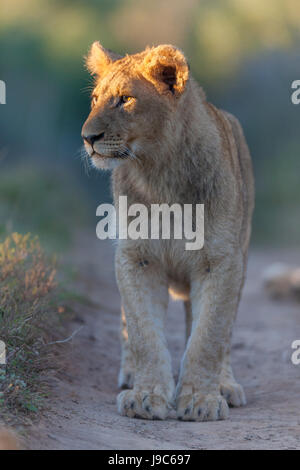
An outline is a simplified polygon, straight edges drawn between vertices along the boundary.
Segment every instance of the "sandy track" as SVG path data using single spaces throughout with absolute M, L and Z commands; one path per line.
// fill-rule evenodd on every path
M 69 357 L 55 384 L 55 393 L 49 404 L 49 409 L 42 418 L 40 424 L 29 433 L 28 446 L 32 449 L 294 449 L 300 449 L 300 366 L 294 366 L 290 361 L 292 340 L 300 339 L 300 306 L 291 302 L 275 302 L 267 298 L 261 286 L 261 273 L 264 267 L 274 261 L 284 261 L 300 265 L 300 253 L 285 252 L 278 255 L 274 252 L 252 252 L 250 256 L 247 282 L 245 288 L 234 333 L 233 346 L 233 361 L 236 377 L 244 386 L 248 401 L 247 407 L 232 409 L 228 421 L 200 423 L 180 422 L 171 418 L 166 421 L 134 420 L 119 416 L 116 409 L 117 381 L 120 353 L 118 337 L 120 299 L 114 278 L 113 251 L 111 244 L 97 241 L 92 235 L 80 237 L 76 245 L 74 262 L 80 268 L 81 280 L 79 288 L 97 304 L 97 308 L 78 307 L 78 316 L 71 326 L 72 330 L 83 327 L 73 340 Z M 174 360 L 174 372 L 176 376 L 184 344 L 184 327 L 182 305 L 171 302 L 169 310 L 170 322 L 167 335 Z

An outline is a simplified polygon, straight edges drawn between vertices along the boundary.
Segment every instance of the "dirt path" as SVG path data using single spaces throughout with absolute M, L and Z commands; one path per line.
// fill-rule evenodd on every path
M 265 266 L 275 261 L 284 261 L 300 265 L 300 253 L 284 253 L 279 256 L 274 253 L 252 252 L 249 260 L 248 279 L 246 284 L 234 334 L 233 347 L 233 361 L 236 377 L 244 385 L 248 401 L 247 407 L 232 409 L 228 421 L 200 423 L 180 422 L 172 418 L 165 421 L 134 420 L 119 416 L 116 409 L 117 381 L 120 354 L 118 336 L 120 299 L 114 279 L 113 252 L 111 244 L 97 241 L 91 235 L 80 238 L 76 246 L 75 261 L 81 272 L 81 289 L 98 305 L 97 309 L 85 308 L 78 312 L 78 317 L 72 326 L 72 330 L 84 326 L 72 341 L 71 357 L 65 370 L 61 372 L 55 386 L 55 395 L 39 426 L 29 434 L 29 447 L 33 449 L 287 449 L 300 448 L 300 366 L 294 366 L 290 361 L 292 340 L 300 339 L 300 306 L 289 302 L 275 302 L 267 298 L 261 287 L 261 273 Z M 174 361 L 174 370 L 177 375 L 180 357 L 183 351 L 184 324 L 181 304 L 171 302 L 169 311 L 170 325 L 168 329 L 168 338 Z

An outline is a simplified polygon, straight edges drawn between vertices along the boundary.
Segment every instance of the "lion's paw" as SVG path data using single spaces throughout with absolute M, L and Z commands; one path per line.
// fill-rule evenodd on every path
M 246 399 L 243 387 L 236 382 L 234 381 L 231 381 L 227 382 L 221 383 L 220 390 L 222 395 L 230 406 L 238 407 L 246 405 Z
M 201 393 L 180 393 L 176 400 L 177 416 L 178 420 L 195 421 L 213 421 L 226 419 L 229 415 L 229 409 L 227 404 L 223 397 L 217 393 L 213 393 L 205 395 Z
M 154 420 L 157 419 L 162 420 L 166 418 L 170 406 L 166 397 L 160 393 L 155 393 L 155 391 L 138 390 L 132 389 L 134 390 L 123 390 L 118 396 L 117 400 L 118 410 L 121 415 L 130 417 L 131 418 L 138 418 Z

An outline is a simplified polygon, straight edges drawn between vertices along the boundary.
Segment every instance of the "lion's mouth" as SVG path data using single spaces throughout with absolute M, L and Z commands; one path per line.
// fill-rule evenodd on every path
M 92 158 L 96 158 L 105 159 L 109 158 L 110 159 L 121 159 L 123 160 L 131 156 L 131 152 L 127 149 L 121 149 L 123 150 L 118 149 L 113 151 L 108 154 L 103 154 L 98 152 L 94 150 L 93 151 L 89 156 Z
M 128 159 L 133 160 L 138 160 L 136 155 L 129 146 L 123 143 L 118 146 L 106 146 L 106 148 L 102 148 L 98 146 L 92 146 L 84 142 L 84 145 L 88 158 L 100 161 L 111 160 L 116 160 L 123 161 Z

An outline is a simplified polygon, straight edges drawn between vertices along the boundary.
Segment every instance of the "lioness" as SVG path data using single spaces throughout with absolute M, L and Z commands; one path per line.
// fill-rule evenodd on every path
M 254 194 L 251 160 L 241 127 L 235 117 L 218 109 L 206 101 L 204 93 L 191 76 L 186 58 L 180 50 L 170 45 L 159 45 L 134 55 L 118 56 L 95 42 L 87 58 L 87 67 L 96 78 L 92 99 L 92 110 L 83 127 L 82 134 L 86 150 L 94 166 L 101 169 L 113 169 L 113 192 L 116 206 L 120 195 L 128 196 L 128 204 L 141 203 L 148 207 L 154 203 L 205 204 L 205 245 L 201 251 L 185 251 L 185 240 L 119 240 L 116 255 L 116 276 L 122 300 L 122 359 L 119 384 L 124 389 L 117 398 L 119 412 L 123 415 L 151 419 L 165 419 L 172 404 L 176 407 L 178 419 L 200 421 L 225 419 L 228 415 L 228 404 L 238 406 L 246 404 L 244 392 L 233 376 L 230 361 L 231 332 L 244 282 Z M 164 323 L 168 300 L 168 289 L 184 300 L 187 324 L 187 342 L 176 390 L 171 368 L 171 361 L 164 334 Z

